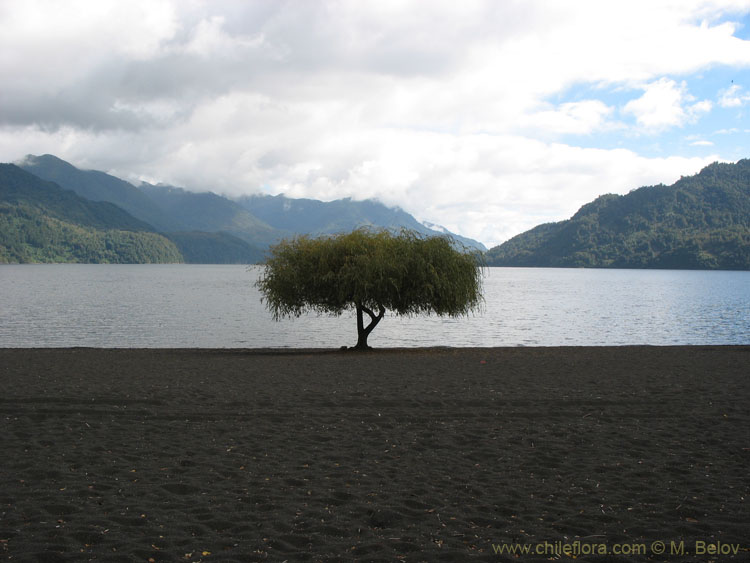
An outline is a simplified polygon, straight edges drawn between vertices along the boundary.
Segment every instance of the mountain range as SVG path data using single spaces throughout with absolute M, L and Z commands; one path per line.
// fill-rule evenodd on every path
M 276 228 L 292 233 L 306 233 L 314 236 L 351 231 L 359 227 L 366 226 L 376 228 L 396 229 L 405 228 L 428 236 L 447 235 L 469 248 L 485 251 L 486 247 L 480 242 L 448 231 L 442 227 L 428 223 L 420 223 L 412 215 L 397 207 L 388 207 L 375 200 L 354 200 L 347 198 L 326 202 L 310 199 L 295 199 L 284 196 L 252 195 L 238 198 L 237 202 L 258 218 Z
M 113 203 L 88 200 L 69 190 L 64 190 L 54 183 L 45 181 L 11 164 L 0 164 L 0 263 L 51 262 L 142 263 L 183 261 L 182 255 L 173 242 L 154 231 L 153 227 L 131 215 Z
M 606 194 L 583 206 L 568 220 L 540 225 L 514 237 L 487 252 L 486 261 L 491 266 L 701 269 L 750 269 L 750 160 L 745 159 L 733 164 L 717 162 L 706 167 L 696 175 L 682 178 L 670 186 L 661 185 L 642 187 L 624 195 Z
M 21 163 L 0 165 L 0 262 L 139 262 L 258 263 L 271 244 L 297 234 L 324 235 L 363 227 L 415 230 L 427 236 L 449 234 L 469 248 L 486 251 L 481 243 L 449 233 L 437 226 L 421 223 L 402 209 L 388 207 L 377 201 L 343 199 L 330 202 L 255 194 L 233 200 L 210 192 L 197 193 L 173 186 L 143 183 L 137 186 L 103 172 L 80 169 L 52 155 L 28 156 Z M 717 269 L 750 270 L 750 159 L 733 163 L 713 163 L 693 176 L 684 177 L 671 185 L 643 186 L 625 195 L 606 194 L 583 206 L 568 220 L 539 225 L 485 252 L 488 266 Z
M 347 199 L 325 202 L 308 199 L 294 199 L 283 196 L 247 196 L 234 200 L 209 192 L 197 193 L 173 186 L 143 183 L 137 186 L 104 172 L 80 169 L 52 155 L 29 155 L 16 165 L 4 165 L 4 173 L 0 175 L 0 202 L 6 220 L 0 224 L 0 262 L 53 261 L 128 261 L 134 259 L 131 254 L 119 258 L 93 250 L 72 252 L 63 240 L 71 233 L 70 224 L 84 230 L 88 240 L 100 239 L 103 232 L 131 233 L 129 237 L 149 235 L 151 241 L 167 242 L 178 254 L 157 252 L 141 261 L 183 261 L 195 263 L 256 263 L 262 261 L 268 247 L 284 238 L 300 234 L 322 235 L 351 230 L 362 226 L 393 229 L 408 228 L 428 236 L 444 234 L 445 230 L 427 227 L 401 209 L 388 207 L 374 200 L 358 201 Z M 26 236 L 39 221 L 47 223 L 47 229 L 57 230 L 55 238 L 59 245 L 44 249 L 44 238 Z M 79 217 L 75 210 L 92 209 L 90 204 L 106 204 L 111 213 L 97 222 Z M 479 242 L 456 235 L 451 236 L 468 247 L 484 251 L 485 247 Z M 77 237 L 68 246 L 81 246 Z M 26 201 L 19 201 L 19 193 L 25 193 Z M 64 225 L 49 222 L 62 221 Z

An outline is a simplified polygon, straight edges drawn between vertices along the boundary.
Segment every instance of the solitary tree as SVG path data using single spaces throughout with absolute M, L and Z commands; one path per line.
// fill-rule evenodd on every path
M 377 231 L 359 229 L 347 234 L 318 238 L 299 236 L 272 247 L 263 272 L 256 284 L 264 296 L 264 302 L 276 320 L 285 317 L 297 317 L 309 311 L 339 315 L 348 310 L 356 310 L 358 338 L 355 349 L 366 349 L 369 335 L 389 309 L 400 315 L 431 314 L 461 316 L 479 308 L 482 302 L 480 261 L 477 254 L 456 250 L 450 239 L 443 237 L 423 237 L 412 231 L 402 230 L 398 235 L 385 230 Z M 369 316 L 369 323 L 364 325 L 364 314 Z

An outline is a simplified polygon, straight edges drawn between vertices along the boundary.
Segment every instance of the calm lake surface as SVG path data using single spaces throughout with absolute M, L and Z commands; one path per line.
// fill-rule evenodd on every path
M 216 265 L 0 265 L 0 347 L 205 347 L 238 348 L 284 347 L 335 348 L 356 343 L 356 325 L 353 313 L 335 317 L 312 315 L 276 323 L 260 301 L 260 294 L 254 286 L 259 267 Z M 451 319 L 428 317 L 401 318 L 387 315 L 368 340 L 374 347 L 618 345 L 637 344 L 667 345 L 686 344 L 750 344 L 750 272 L 633 270 L 489 268 L 484 281 L 485 310 L 467 318 Z

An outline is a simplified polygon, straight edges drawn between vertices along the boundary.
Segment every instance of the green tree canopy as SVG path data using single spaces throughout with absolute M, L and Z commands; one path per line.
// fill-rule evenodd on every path
M 360 229 L 347 234 L 318 238 L 303 236 L 283 241 L 271 249 L 262 274 L 257 283 L 267 307 L 278 321 L 281 317 L 294 317 L 310 311 L 339 315 L 348 310 L 355 310 L 357 314 L 358 339 L 356 349 L 368 348 L 367 338 L 388 309 L 400 315 L 431 314 L 461 316 L 479 308 L 482 303 L 481 257 L 477 254 L 457 250 L 451 240 L 446 237 L 425 238 L 412 231 L 402 230 L 398 235 L 385 230 L 379 231 Z M 370 316 L 370 324 L 364 325 L 363 312 Z

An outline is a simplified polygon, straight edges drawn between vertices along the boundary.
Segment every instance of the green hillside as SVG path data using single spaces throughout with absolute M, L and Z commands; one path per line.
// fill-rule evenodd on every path
M 181 245 L 181 249 L 188 262 L 201 256 L 213 261 L 218 255 L 234 261 L 240 256 L 254 255 L 260 257 L 266 248 L 284 238 L 303 233 L 317 235 L 343 232 L 364 226 L 395 229 L 408 228 L 429 236 L 448 234 L 463 244 L 482 251 L 487 250 L 481 243 L 446 231 L 440 227 L 420 223 L 413 216 L 398 208 L 390 208 L 373 200 L 359 201 L 345 199 L 328 202 L 306 199 L 294 199 L 281 196 L 248 196 L 233 200 L 209 192 L 197 193 L 171 186 L 142 183 L 137 187 L 123 180 L 100 171 L 79 169 L 71 164 L 52 155 L 27 155 L 18 165 L 33 174 L 75 192 L 86 199 L 113 203 L 160 232 L 165 233 Z M 248 247 L 238 248 L 236 239 L 244 241 Z M 211 233 L 217 236 L 196 235 L 197 232 Z M 213 252 L 206 252 L 207 244 L 212 247 Z M 236 238 L 223 238 L 222 233 Z
M 284 234 L 264 222 L 237 203 L 226 198 L 210 192 L 196 193 L 172 186 L 154 185 L 144 183 L 138 188 L 163 210 L 172 216 L 180 219 L 182 223 L 190 227 L 186 230 L 209 232 L 225 232 L 245 241 L 254 247 L 265 248 L 269 245 L 278 242 Z
M 11 206 L 0 202 L 0 263 L 176 263 L 184 261 L 175 244 L 157 233 L 138 232 L 108 229 L 104 230 L 89 228 L 60 220 L 44 214 L 40 209 L 24 205 Z
M 152 228 L 111 203 L 89 201 L 50 182 L 45 181 L 13 165 L 0 163 L 0 263 L 13 263 L 76 262 L 81 263 L 164 263 L 183 262 L 183 257 L 173 242 L 154 232 Z
M 195 231 L 189 232 L 179 232 L 169 233 L 165 235 L 176 245 L 184 257 L 186 263 L 207 264 L 253 264 L 263 261 L 264 256 L 261 251 L 249 245 L 244 241 L 226 233 L 211 233 Z
M 67 162 L 49 154 L 40 156 L 27 155 L 22 162 L 18 163 L 20 167 L 34 175 L 54 183 L 65 189 L 73 191 L 80 196 L 91 201 L 104 201 L 112 203 L 160 231 L 181 230 L 187 228 L 183 222 L 165 212 L 147 196 L 130 183 L 100 171 L 79 169 Z
M 29 154 L 19 166 L 28 175 L 21 178 L 7 178 L 6 184 L 18 186 L 12 195 L 6 188 L 6 200 L 16 202 L 25 201 L 34 204 L 39 197 L 43 197 L 45 214 L 75 224 L 90 226 L 98 229 L 117 228 L 136 231 L 155 231 L 154 226 L 161 231 L 176 231 L 162 234 L 174 243 L 182 257 L 174 261 L 185 261 L 189 263 L 253 263 L 262 259 L 262 252 L 245 241 L 225 233 L 211 232 L 196 232 L 200 226 L 212 230 L 226 228 L 240 230 L 257 228 L 262 232 L 271 230 L 234 203 L 213 194 L 187 194 L 181 190 L 170 198 L 164 194 L 171 189 L 146 185 L 145 189 L 154 194 L 168 209 L 163 208 L 147 194 L 127 182 L 102 172 L 80 170 L 53 155 L 34 156 Z M 35 181 L 35 191 L 26 190 L 31 176 L 38 176 L 50 182 Z M 186 211 L 184 220 L 171 212 Z M 91 217 L 91 209 L 97 209 L 96 220 Z M 132 254 L 128 252 L 125 261 L 133 261 Z M 271 234 L 268 240 L 276 240 Z
M 663 185 L 639 188 L 623 196 L 607 194 L 585 205 L 569 220 L 541 225 L 519 235 L 488 251 L 486 261 L 491 266 L 574 267 L 704 269 L 750 269 L 750 160 L 742 160 L 734 164 L 715 163 L 705 168 L 698 175 L 683 178 L 670 187 Z
M 137 219 L 119 207 L 109 202 L 87 200 L 70 190 L 63 189 L 55 183 L 46 181 L 12 164 L 0 164 L 0 201 L 10 204 L 23 204 L 44 208 L 47 215 L 71 223 L 97 228 L 103 228 L 153 232 L 151 225 Z

